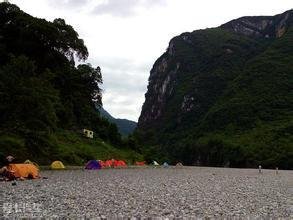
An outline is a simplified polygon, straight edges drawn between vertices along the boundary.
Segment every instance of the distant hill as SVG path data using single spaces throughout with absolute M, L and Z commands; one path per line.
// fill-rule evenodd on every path
M 113 117 L 110 113 L 108 113 L 105 109 L 101 108 L 100 111 L 101 116 L 107 119 L 111 122 L 117 125 L 119 132 L 124 136 L 126 136 L 132 133 L 136 127 L 137 125 L 137 123 L 133 121 L 126 119 L 121 119 L 117 118 L 117 119 Z

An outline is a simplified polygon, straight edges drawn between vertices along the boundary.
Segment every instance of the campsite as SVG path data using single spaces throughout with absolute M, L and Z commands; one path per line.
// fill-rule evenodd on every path
M 237 0 L 231 1 L 129 0 L 0 0 L 0 220 L 21 219 L 144 219 L 166 220 L 181 219 L 233 220 L 293 219 L 293 18 L 293 0 L 271 1 Z
M 81 169 L 69 170 L 49 170 L 41 171 L 41 176 L 47 177 L 35 180 L 17 181 L 17 185 L 12 185 L 11 182 L 0 182 L 0 191 L 4 196 L 0 198 L 1 203 L 15 207 L 16 203 L 20 208 L 24 204 L 29 207 L 18 212 L 5 213 L 7 218 L 18 217 L 26 218 L 35 217 L 88 218 L 106 218 L 110 219 L 122 217 L 127 218 L 144 218 L 148 217 L 167 218 L 171 219 L 182 216 L 191 217 L 199 217 L 207 216 L 211 218 L 239 218 L 249 216 L 254 219 L 260 216 L 290 217 L 292 208 L 293 188 L 293 173 L 289 171 L 280 171 L 277 176 L 274 170 L 265 170 L 260 175 L 256 169 L 233 169 L 200 167 L 172 166 L 168 168 L 151 166 L 137 167 L 117 169 L 113 168 L 94 170 Z
M 96 160 L 89 160 L 82 166 L 71 166 L 58 160 L 54 161 L 48 166 L 41 166 L 31 160 L 27 159 L 24 163 L 14 163 L 14 156 L 7 156 L 6 159 L 10 161 L 6 175 L 7 178 L 0 181 L 0 191 L 3 195 L 0 200 L 3 205 L 3 214 L 5 218 L 68 218 L 72 219 L 99 218 L 103 219 L 124 218 L 163 218 L 174 219 L 184 216 L 188 218 L 244 218 L 248 216 L 253 219 L 262 216 L 285 217 L 289 218 L 293 216 L 292 208 L 293 188 L 293 172 L 286 170 L 274 170 L 264 169 L 260 166 L 256 169 L 217 168 L 194 166 L 184 166 L 181 162 L 170 164 L 166 162 L 160 163 L 155 160 L 149 163 L 145 161 L 137 161 L 132 164 L 120 159 Z

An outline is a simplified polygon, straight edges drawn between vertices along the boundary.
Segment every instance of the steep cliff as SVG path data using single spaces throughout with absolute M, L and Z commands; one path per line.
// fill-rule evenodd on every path
M 209 165 L 253 166 L 261 162 L 268 166 L 275 166 L 292 167 L 293 143 L 290 133 L 292 126 L 292 111 L 293 39 L 293 10 L 274 16 L 244 17 L 228 22 L 220 27 L 184 33 L 172 39 L 167 50 L 155 63 L 150 73 L 148 89 L 138 124 L 138 133 L 144 145 L 155 146 L 160 151 L 162 155 L 174 161 L 180 160 L 190 164 L 197 163 Z

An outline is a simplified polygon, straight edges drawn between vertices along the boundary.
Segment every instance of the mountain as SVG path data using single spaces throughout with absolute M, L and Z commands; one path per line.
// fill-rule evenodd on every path
M 100 108 L 99 110 L 102 117 L 106 118 L 107 119 L 111 122 L 115 124 L 116 124 L 117 127 L 119 132 L 123 135 L 121 136 L 126 136 L 133 133 L 137 125 L 137 123 L 133 121 L 125 119 L 121 119 L 117 118 L 117 119 L 110 115 L 104 108 Z
M 261 163 L 264 167 L 274 167 L 293 168 L 293 115 L 292 111 L 293 107 L 293 11 L 291 10 L 282 14 L 270 16 L 243 17 L 229 22 L 218 27 L 184 33 L 173 38 L 170 42 L 166 52 L 155 62 L 150 73 L 148 88 L 138 123 L 137 136 L 140 142 L 161 158 L 166 158 L 172 162 L 181 161 L 187 164 L 197 164 L 215 166 L 254 167 Z

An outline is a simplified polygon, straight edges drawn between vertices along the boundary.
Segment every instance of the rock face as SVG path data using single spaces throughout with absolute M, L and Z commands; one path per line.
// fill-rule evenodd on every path
M 207 29 L 184 33 L 172 39 L 169 44 L 167 51 L 155 62 L 150 74 L 148 87 L 138 124 L 138 129 L 145 144 L 165 146 L 179 141 L 186 140 L 187 136 L 195 141 L 210 133 L 233 127 L 232 131 L 239 130 L 244 130 L 248 131 L 256 126 L 257 121 L 267 122 L 277 120 L 278 111 L 287 111 L 292 102 L 287 102 L 289 91 L 287 80 L 292 79 L 292 66 L 288 59 L 292 54 L 292 39 L 293 9 L 282 14 L 274 16 L 244 17 L 231 21 L 216 28 Z M 272 97 L 266 97 L 271 94 L 278 96 L 278 100 Z M 288 64 L 288 69 L 283 71 L 282 68 Z M 274 80 L 278 81 L 278 85 L 273 85 Z M 281 108 L 275 107 L 282 104 Z
M 264 38 L 276 38 L 281 37 L 292 22 L 292 14 L 293 14 L 292 10 L 284 13 L 280 15 L 273 16 L 247 17 L 243 17 L 239 19 L 234 20 L 225 24 L 220 27 L 234 32 L 249 36 Z

